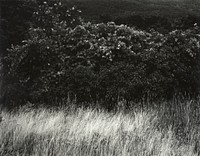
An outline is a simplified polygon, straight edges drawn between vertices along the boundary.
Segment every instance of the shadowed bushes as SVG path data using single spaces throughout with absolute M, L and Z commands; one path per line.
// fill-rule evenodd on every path
M 100 104 L 107 109 L 110 110 L 114 108 L 119 101 L 127 101 L 127 108 L 131 101 L 135 101 L 146 100 L 153 101 L 161 99 L 172 99 L 174 94 L 178 93 L 193 97 L 197 97 L 199 93 L 199 71 L 200 29 L 197 25 L 185 30 L 175 30 L 165 34 L 159 32 L 152 29 L 149 32 L 124 25 L 117 25 L 113 22 L 95 24 L 83 22 L 80 16 L 80 12 L 75 6 L 63 12 L 66 6 L 59 2 L 43 3 L 39 4 L 33 16 L 33 25 L 29 28 L 28 37 L 19 45 L 13 46 L 7 50 L 7 55 L 3 57 L 4 77 L 4 98 L 7 98 L 5 105 L 12 106 L 20 104 L 25 104 L 26 102 L 37 103 L 53 103 L 53 100 L 67 98 L 78 103 L 89 103 Z

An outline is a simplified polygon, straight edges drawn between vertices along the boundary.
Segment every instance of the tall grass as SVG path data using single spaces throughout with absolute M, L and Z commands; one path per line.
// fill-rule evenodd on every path
M 63 109 L 55 111 L 46 109 L 32 110 L 21 109 L 21 111 L 14 113 L 10 113 L 2 111 L 3 120 L 0 124 L 0 155 L 3 156 L 134 156 L 186 156 L 198 156 L 198 141 L 200 137 L 200 126 L 196 123 L 194 121 L 199 119 L 193 117 L 195 109 L 193 105 L 198 105 L 198 102 L 188 101 L 171 105 L 167 104 L 168 107 L 162 103 L 159 108 L 140 110 L 135 111 L 135 109 L 130 110 L 128 114 L 122 111 L 114 113 L 108 113 L 102 110 L 86 109 Z M 190 133 L 184 133 L 185 131 L 179 134 L 175 130 L 180 120 L 183 123 L 188 123 L 181 130 L 189 128 Z M 184 141 L 178 138 L 177 135 L 187 135 Z M 183 106 L 180 111 L 174 106 Z

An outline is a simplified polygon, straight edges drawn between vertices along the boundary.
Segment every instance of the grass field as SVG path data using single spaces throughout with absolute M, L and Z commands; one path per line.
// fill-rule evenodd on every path
M 199 109 L 196 109 L 200 102 L 188 101 L 186 102 L 160 104 L 160 106 L 152 109 L 145 109 L 141 110 L 131 109 L 128 113 L 121 110 L 115 113 L 108 113 L 102 110 L 86 109 L 81 108 L 77 109 L 69 108 L 71 109 L 49 110 L 42 108 L 38 110 L 24 108 L 16 113 L 9 113 L 5 111 L 2 111 L 3 120 L 0 125 L 0 155 L 3 156 L 197 156 L 199 151 L 200 126 L 198 124 L 198 117 L 193 114 L 198 113 Z M 185 124 L 185 126 L 179 127 L 180 123 Z
M 0 123 L 0 156 L 196 156 L 200 155 L 200 100 L 192 101 L 194 100 L 175 100 L 172 102 L 162 102 L 154 104 L 138 104 L 129 110 L 125 110 L 121 104 L 116 112 L 107 112 L 101 109 L 83 108 L 70 107 L 65 108 L 51 109 L 43 108 L 37 109 L 26 107 L 21 107 L 18 111 L 10 112 L 3 110 L 0 111 L 0 115 L 3 119 Z M 169 16 L 183 16 L 189 14 L 199 15 L 200 9 L 197 1 L 193 3 L 185 0 L 179 0 L 172 2 L 168 0 L 136 0 L 124 1 L 106 0 L 102 1 L 98 0 L 78 0 L 74 2 L 83 12 L 83 16 L 86 20 L 97 21 L 101 14 L 108 14 L 114 17 L 129 14 L 137 14 Z

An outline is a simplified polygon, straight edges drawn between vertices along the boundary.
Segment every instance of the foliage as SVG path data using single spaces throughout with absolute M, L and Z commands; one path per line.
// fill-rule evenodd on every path
M 8 54 L 4 59 L 5 76 L 7 81 L 7 85 L 15 89 L 10 89 L 6 95 L 13 98 L 9 98 L 10 102 L 20 98 L 20 103 L 29 101 L 34 103 L 39 102 L 50 103 L 56 99 L 60 99 L 68 97 L 72 100 L 76 100 L 79 103 L 92 103 L 102 102 L 103 106 L 111 110 L 119 100 L 131 101 L 150 98 L 152 100 L 163 98 L 171 98 L 175 93 L 179 92 L 194 95 L 198 94 L 199 90 L 197 86 L 199 82 L 199 68 L 200 30 L 198 25 L 186 30 L 175 30 L 165 34 L 162 34 L 152 29 L 149 33 L 126 25 L 117 25 L 113 22 L 94 24 L 89 22 L 85 23 L 80 17 L 80 11 L 75 7 L 65 11 L 65 5 L 60 2 L 49 3 L 45 2 L 39 5 L 38 10 L 34 12 L 34 23 L 29 30 L 29 38 L 23 41 L 21 45 L 14 46 L 8 50 Z
M 21 45 L 13 46 L 10 50 L 6 51 L 9 53 L 3 58 L 4 72 L 4 83 L 6 87 L 4 89 L 7 95 L 6 99 L 10 101 L 22 100 L 26 99 L 25 101 L 32 97 L 37 97 L 38 94 L 42 96 L 51 86 L 53 82 L 57 81 L 59 75 L 57 70 L 66 66 L 61 62 L 64 56 L 59 53 L 64 47 L 60 47 L 59 41 L 61 37 L 63 38 L 68 37 L 66 32 L 70 31 L 70 27 L 74 27 L 75 24 L 81 23 L 81 19 L 79 17 L 80 11 L 75 8 L 72 8 L 65 13 L 65 17 L 59 15 L 62 11 L 64 5 L 55 2 L 53 6 L 45 2 L 38 6 L 38 11 L 34 11 L 34 20 L 33 24 L 29 30 L 29 37 L 27 40 L 23 40 Z M 67 16 L 73 16 L 73 18 L 64 18 Z M 50 81 L 51 79 L 51 84 L 46 84 Z M 61 44 L 65 44 L 64 40 L 61 40 L 64 42 Z M 16 96 L 9 96 L 14 95 Z
M 0 2 L 1 10 L 1 20 L 0 18 L 1 26 L 1 39 L 2 47 L 1 55 L 6 55 L 6 48 L 10 47 L 11 44 L 20 44 L 20 42 L 24 39 L 25 39 L 29 26 L 33 11 L 35 10 L 36 5 L 33 0 L 26 0 L 28 1 L 20 0 L 17 0 L 13 1 L 2 1 Z
M 200 26 L 199 5 L 199 1 L 189 1 L 185 0 L 177 1 L 169 0 L 171 1 L 151 0 L 133 0 L 127 1 L 113 0 L 107 1 L 109 0 L 87 0 L 75 1 L 69 0 L 69 2 L 73 3 L 83 11 L 82 17 L 87 21 L 91 21 L 97 23 L 111 21 L 115 21 L 116 24 L 126 24 L 130 26 L 137 26 L 137 28 L 147 30 L 150 28 L 153 28 L 162 33 L 165 33 L 177 28 L 186 29 L 192 27 L 194 23 L 198 23 Z

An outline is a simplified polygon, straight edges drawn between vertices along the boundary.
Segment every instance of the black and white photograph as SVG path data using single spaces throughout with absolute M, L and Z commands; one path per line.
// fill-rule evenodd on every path
M 200 0 L 0 0 L 0 156 L 200 156 Z

